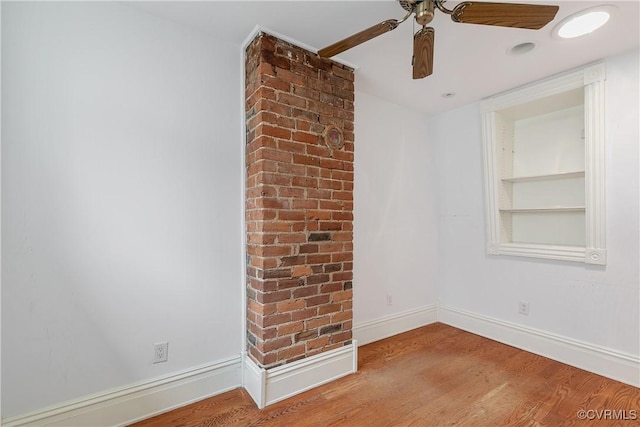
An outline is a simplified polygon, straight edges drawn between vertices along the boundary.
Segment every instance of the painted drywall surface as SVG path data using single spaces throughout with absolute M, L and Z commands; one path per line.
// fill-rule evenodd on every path
M 356 73 L 355 124 L 354 244 L 354 325 L 433 304 L 436 300 L 437 250 L 438 233 L 437 228 L 435 146 L 427 141 L 424 115 L 357 90 L 358 78 Z M 392 296 L 392 305 L 387 305 L 387 294 Z
M 438 294 L 442 304 L 505 321 L 513 322 L 630 354 L 639 354 L 639 289 L 638 130 L 638 51 L 607 59 L 606 108 L 607 164 L 607 231 L 608 265 L 604 267 L 574 263 L 511 257 L 489 256 L 485 254 L 485 223 L 483 199 L 483 168 L 479 105 L 475 104 L 433 117 L 429 121 L 430 141 L 438 144 L 439 265 Z M 530 303 L 530 314 L 526 316 L 517 313 L 520 300 Z
M 113 2 L 2 3 L 2 249 L 2 415 L 7 417 L 237 355 L 242 351 L 241 178 L 240 49 Z M 169 362 L 152 365 L 153 343 L 169 341 Z

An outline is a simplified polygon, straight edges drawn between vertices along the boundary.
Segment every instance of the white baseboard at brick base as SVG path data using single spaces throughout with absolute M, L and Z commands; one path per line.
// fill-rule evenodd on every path
M 437 304 L 431 304 L 416 309 L 410 310 L 376 319 L 372 321 L 356 324 L 353 328 L 353 335 L 360 345 L 364 345 L 376 341 L 404 332 L 433 323 L 437 321 Z
M 438 321 L 451 326 L 545 357 L 640 388 L 640 356 L 629 354 L 583 342 L 544 331 L 484 316 L 447 306 L 438 306 Z
M 164 377 L 73 401 L 53 407 L 7 419 L 1 421 L 2 427 L 33 426 L 63 426 L 67 427 L 80 426 L 122 426 L 151 417 L 242 386 L 242 358 L 238 356 L 198 367 Z
M 277 402 L 350 374 L 357 372 L 357 341 L 353 340 L 351 344 L 343 347 L 325 352 L 281 366 L 266 370 L 260 367 L 247 356 L 243 355 L 244 362 L 243 383 L 245 388 L 260 409 Z

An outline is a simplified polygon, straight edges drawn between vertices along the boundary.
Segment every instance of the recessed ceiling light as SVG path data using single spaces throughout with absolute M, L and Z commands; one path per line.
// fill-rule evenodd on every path
M 554 37 L 564 39 L 579 37 L 591 33 L 606 24 L 615 10 L 614 6 L 608 5 L 602 5 L 580 11 L 562 20 L 554 29 L 553 33 Z
M 525 42 L 516 45 L 512 47 L 507 50 L 507 54 L 512 55 L 521 55 L 527 53 L 531 51 L 535 48 L 536 45 L 532 42 Z

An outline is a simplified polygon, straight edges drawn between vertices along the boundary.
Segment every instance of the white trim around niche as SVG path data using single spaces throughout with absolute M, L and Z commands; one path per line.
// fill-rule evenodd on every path
M 605 160 L 605 87 L 606 71 L 605 64 L 601 62 L 521 87 L 486 99 L 481 102 L 483 153 L 485 168 L 486 230 L 487 245 L 486 250 L 488 255 L 502 255 L 519 256 L 578 262 L 600 265 L 607 265 L 606 238 L 606 200 L 605 189 L 606 185 Z M 511 227 L 501 219 L 500 203 L 502 168 L 500 159 L 498 111 L 584 87 L 585 126 L 585 246 L 568 246 L 545 244 L 533 244 L 503 241 L 503 232 Z

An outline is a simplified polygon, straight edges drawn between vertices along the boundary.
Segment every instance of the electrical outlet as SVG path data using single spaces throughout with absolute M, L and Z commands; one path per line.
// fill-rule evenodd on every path
M 528 302 L 520 301 L 519 304 L 519 313 L 524 315 L 528 315 L 529 313 L 529 304 Z
M 154 354 L 153 363 L 167 362 L 168 358 L 168 342 L 161 342 L 159 343 L 155 343 L 154 346 Z
M 393 299 L 391 294 L 387 294 L 387 298 L 386 296 L 387 301 L 387 305 L 391 306 L 393 303 Z

